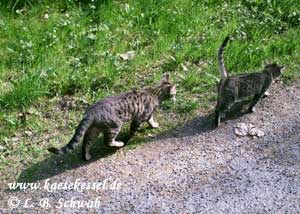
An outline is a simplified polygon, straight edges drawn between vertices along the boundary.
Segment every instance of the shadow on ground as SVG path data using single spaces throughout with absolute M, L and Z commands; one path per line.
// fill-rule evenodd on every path
M 155 137 L 155 140 L 163 140 L 169 138 L 179 138 L 192 136 L 202 134 L 202 133 L 210 131 L 214 129 L 214 114 L 210 114 L 208 115 L 200 116 L 186 122 L 180 126 L 178 127 L 173 128 L 159 134 Z
M 32 165 L 28 168 L 22 171 L 19 177 L 17 182 L 26 183 L 36 182 L 36 181 L 52 177 L 61 173 L 68 170 L 77 168 L 106 157 L 115 153 L 118 149 L 106 146 L 101 142 L 95 144 L 95 146 L 92 150 L 93 159 L 89 161 L 83 161 L 81 157 L 81 146 L 72 153 L 69 153 L 61 156 L 53 155 L 46 159 L 41 162 Z
M 68 170 L 77 168 L 98 160 L 109 156 L 114 154 L 118 149 L 105 146 L 102 142 L 102 138 L 95 146 L 92 150 L 93 157 L 91 161 L 83 161 L 81 158 L 81 149 L 80 147 L 72 153 L 61 156 L 52 155 L 52 156 L 46 159 L 41 162 L 34 164 L 28 168 L 22 171 L 17 181 L 21 183 L 28 183 L 35 182 L 39 180 L 46 179 L 51 177 L 62 173 Z M 214 129 L 214 115 L 213 113 L 203 116 L 198 117 L 186 122 L 182 126 L 170 129 L 166 131 L 161 133 L 153 138 L 149 137 L 145 139 L 141 139 L 141 143 L 134 143 L 133 142 L 134 146 L 138 146 L 142 143 L 149 143 L 155 141 L 162 140 L 170 138 L 179 138 L 197 135 L 210 131 Z M 120 138 L 126 136 L 123 132 Z
M 203 134 L 203 133 L 211 131 L 215 129 L 215 116 L 214 112 L 212 112 L 208 114 L 203 116 L 199 116 L 193 119 L 188 121 L 182 125 L 178 127 L 173 128 L 161 133 L 155 137 L 155 140 L 162 140 L 168 138 L 179 138 L 186 137 Z M 247 114 L 248 113 L 242 110 L 242 105 L 235 105 L 233 109 L 229 112 L 227 113 L 226 118 L 227 119 L 222 119 L 221 126 L 227 122 L 225 121 L 233 120 L 241 117 Z

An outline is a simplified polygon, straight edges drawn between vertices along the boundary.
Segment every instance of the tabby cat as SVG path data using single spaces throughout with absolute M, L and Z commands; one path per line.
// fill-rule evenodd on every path
M 254 107 L 257 103 L 264 95 L 274 79 L 278 77 L 282 72 L 283 66 L 280 66 L 275 63 L 270 64 L 266 64 L 264 68 L 261 72 L 241 74 L 241 75 L 230 76 L 228 77 L 224 62 L 223 52 L 225 47 L 229 40 L 229 36 L 227 36 L 221 45 L 218 51 L 218 57 L 219 67 L 221 74 L 221 79 L 218 85 L 218 100 L 217 105 L 215 111 L 215 125 L 218 127 L 222 118 L 226 116 L 226 114 L 235 104 L 240 103 L 250 103 L 248 108 L 248 112 L 254 112 L 255 108 Z
M 169 80 L 169 75 L 165 74 L 161 81 L 152 87 L 146 87 L 139 90 L 134 89 L 130 92 L 111 97 L 104 98 L 90 106 L 85 113 L 82 120 L 76 130 L 75 134 L 67 145 L 59 149 L 55 148 L 48 148 L 48 151 L 57 154 L 63 154 L 72 151 L 82 138 L 83 136 L 82 154 L 84 160 L 91 160 L 90 147 L 97 138 L 101 131 L 104 136 L 104 143 L 109 146 L 116 147 L 123 147 L 131 137 L 133 137 L 135 133 L 143 122 L 148 122 L 151 128 L 156 128 L 160 125 L 154 121 L 153 114 L 154 111 L 162 101 L 172 98 L 175 102 L 176 88 Z M 129 137 L 125 143 L 120 141 L 115 140 L 121 129 L 122 123 L 131 121 Z

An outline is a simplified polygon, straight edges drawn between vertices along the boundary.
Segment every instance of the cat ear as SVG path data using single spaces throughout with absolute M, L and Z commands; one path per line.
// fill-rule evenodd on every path
M 167 73 L 165 73 L 162 79 L 162 81 L 166 81 L 169 82 L 169 77 L 171 76 Z

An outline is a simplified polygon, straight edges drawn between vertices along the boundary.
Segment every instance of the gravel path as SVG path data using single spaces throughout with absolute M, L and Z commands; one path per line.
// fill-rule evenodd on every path
M 284 86 L 277 84 L 270 89 L 271 95 L 258 104 L 257 113 L 245 115 L 242 117 L 224 122 L 220 128 L 216 129 L 211 128 L 212 117 L 203 115 L 196 119 L 188 122 L 182 127 L 166 132 L 156 138 L 153 142 L 142 145 L 133 150 L 122 149 L 109 156 L 99 159 L 87 164 L 76 164 L 67 166 L 66 170 L 48 174 L 44 171 L 41 176 L 42 180 L 38 180 L 43 187 L 39 190 L 15 191 L 17 192 L 6 191 L 0 203 L 0 207 L 8 208 L 7 200 L 15 195 L 20 200 L 19 209 L 3 209 L 3 213 L 28 213 L 29 209 L 33 213 L 82 213 L 86 211 L 90 213 L 300 213 L 300 112 L 299 108 L 300 98 L 300 83 L 292 86 Z M 47 191 L 44 186 L 47 179 L 52 185 L 59 182 L 74 183 L 77 178 L 82 182 L 102 182 L 106 179 L 109 184 L 118 179 L 121 184 L 120 189 L 85 190 L 81 192 L 74 190 L 55 190 L 51 192 Z M 239 137 L 234 134 L 234 127 L 238 122 L 251 123 L 264 132 L 265 136 L 261 138 Z M 68 207 L 70 203 L 61 208 L 61 202 L 71 200 L 72 196 L 76 200 L 96 202 L 97 196 L 101 204 L 95 209 L 87 208 Z M 41 208 L 39 204 L 42 198 L 48 198 L 51 208 Z M 23 207 L 26 198 L 31 199 L 29 204 L 33 207 L 27 209 Z

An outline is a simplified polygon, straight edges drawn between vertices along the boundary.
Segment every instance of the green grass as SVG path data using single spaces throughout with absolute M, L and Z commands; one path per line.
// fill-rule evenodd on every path
M 0 169 L 20 165 L 27 165 L 36 161 L 42 160 L 47 152 L 43 149 L 50 144 L 57 144 L 57 139 L 50 137 L 48 141 L 43 141 L 47 136 L 59 131 L 55 137 L 62 136 L 64 143 L 69 139 L 83 111 L 83 102 L 91 103 L 103 97 L 120 93 L 135 87 L 151 84 L 159 79 L 164 72 L 169 72 L 178 89 L 178 102 L 173 108 L 170 102 L 164 104 L 160 113 L 162 128 L 152 133 L 156 134 L 173 126 L 185 119 L 193 117 L 198 109 L 213 107 L 216 98 L 215 85 L 220 76 L 216 60 L 216 52 L 225 35 L 230 34 L 235 38 L 226 49 L 225 62 L 231 73 L 259 70 L 266 61 L 273 61 L 286 65 L 286 71 L 283 78 L 286 83 L 299 79 L 300 34 L 300 2 L 291 0 L 282 1 L 276 0 L 265 1 L 255 0 L 231 1 L 225 4 L 214 0 L 135 0 L 121 1 L 79 0 L 75 1 L 41 0 L 11 0 L 0 5 L 0 145 L 6 149 L 0 156 Z M 65 95 L 77 101 L 76 107 L 65 113 L 57 108 L 59 99 Z M 127 61 L 122 60 L 118 54 L 135 51 L 135 57 Z M 164 115 L 176 113 L 175 122 L 164 120 Z M 33 132 L 33 136 L 26 136 L 25 130 Z M 19 138 L 18 143 L 10 141 L 15 137 Z M 50 111 L 51 117 L 45 117 Z M 148 134 L 142 133 L 140 138 Z

